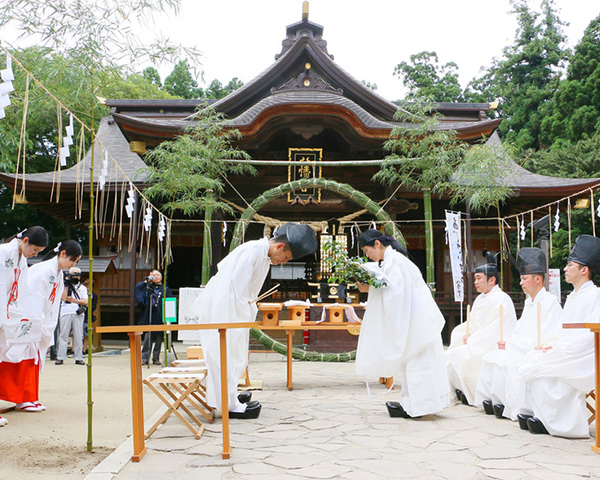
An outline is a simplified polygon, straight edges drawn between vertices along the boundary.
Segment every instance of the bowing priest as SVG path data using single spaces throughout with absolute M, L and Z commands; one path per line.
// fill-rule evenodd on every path
M 385 403 L 391 417 L 411 418 L 438 413 L 449 404 L 450 396 L 441 332 L 445 322 L 418 267 L 403 254 L 401 246 L 392 238 L 375 229 L 370 229 L 359 235 L 359 245 L 363 251 L 374 263 L 364 265 L 376 276 L 385 281 L 386 285 L 378 288 L 369 285 L 368 300 L 359 337 L 355 367 L 357 374 L 366 379 L 370 377 L 402 377 L 400 401 Z
M 491 254 L 487 263 L 476 268 L 474 275 L 474 285 L 479 295 L 475 300 L 467 320 L 453 329 L 450 344 L 445 353 L 446 355 L 450 383 L 458 398 L 463 404 L 474 405 L 475 392 L 483 357 L 489 352 L 497 349 L 497 342 L 510 335 L 517 321 L 514 305 L 510 296 L 501 290 L 498 284 L 499 275 L 495 259 Z
M 235 249 L 219 263 L 217 274 L 209 280 L 203 292 L 194 303 L 192 308 L 199 317 L 199 323 L 229 323 L 254 322 L 258 310 L 255 301 L 272 265 L 278 265 L 314 253 L 318 246 L 316 235 L 309 225 L 289 223 L 280 228 L 272 239 L 265 238 L 244 243 Z M 249 329 L 230 329 L 227 333 L 227 350 L 228 402 L 230 418 L 258 418 L 261 408 L 260 402 L 250 401 L 250 395 L 238 399 L 237 385 L 247 365 L 248 355 Z M 207 382 L 207 403 L 220 410 L 221 404 L 221 380 L 219 335 L 217 330 L 200 330 L 200 337 L 208 371 Z
M 520 284 L 526 296 L 523 312 L 511 334 L 506 341 L 499 341 L 497 349 L 484 355 L 475 393 L 475 406 L 482 406 L 487 414 L 494 414 L 499 418 L 511 418 L 515 421 L 518 411 L 516 369 L 527 353 L 537 348 L 555 335 L 560 327 L 561 308 L 556 297 L 548 292 L 543 285 L 547 267 L 545 254 L 541 249 L 532 247 L 520 249 L 517 265 L 520 276 Z
M 527 355 L 517 371 L 517 375 L 525 387 L 518 417 L 520 427 L 533 433 L 548 433 L 559 436 L 573 438 L 584 438 L 589 436 L 588 413 L 586 406 L 586 396 L 594 387 L 594 335 L 587 329 L 560 328 L 558 339 Z M 573 285 L 574 289 L 567 297 L 561 318 L 561 324 L 574 323 L 596 323 L 600 321 L 600 289 L 593 284 L 592 279 L 600 270 L 600 239 L 589 235 L 582 235 L 577 238 L 564 269 L 566 281 Z

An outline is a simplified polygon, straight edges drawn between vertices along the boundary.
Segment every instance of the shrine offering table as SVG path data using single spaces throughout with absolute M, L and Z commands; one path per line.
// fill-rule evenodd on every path
M 228 402 L 226 331 L 232 328 L 257 328 L 257 323 L 251 322 L 247 323 L 189 324 L 181 325 L 176 324 L 156 325 L 138 325 L 95 327 L 95 333 L 125 333 L 129 334 L 130 358 L 130 367 L 132 398 L 133 444 L 133 450 L 132 462 L 139 462 L 146 453 L 144 425 L 141 356 L 141 334 L 145 332 L 159 331 L 218 329 L 220 344 L 220 357 L 221 379 L 223 447 L 222 459 L 230 459 L 229 417 Z
M 597 394 L 600 392 L 600 323 L 570 323 L 568 324 L 563 324 L 563 328 L 588 328 L 594 335 L 594 349 L 595 377 L 595 390 L 596 394 L 595 399 L 595 420 L 596 424 L 595 445 L 592 446 L 592 450 L 597 453 L 600 453 L 600 395 Z
M 358 332 L 360 329 L 360 323 L 350 323 L 346 322 L 342 323 L 335 323 L 325 322 L 321 323 L 313 322 L 303 322 L 298 325 L 290 325 L 266 326 L 259 323 L 255 328 L 262 330 L 285 330 L 287 338 L 287 386 L 289 391 L 293 390 L 292 375 L 292 349 L 293 343 L 292 341 L 294 332 L 298 330 L 341 330 L 350 331 L 352 330 Z

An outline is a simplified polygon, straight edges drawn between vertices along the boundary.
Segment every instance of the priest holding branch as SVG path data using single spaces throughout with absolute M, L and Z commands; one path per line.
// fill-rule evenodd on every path
M 494 257 L 490 254 L 488 258 L 488 263 L 477 267 L 474 274 L 474 284 L 476 289 L 480 294 L 475 300 L 467 320 L 453 329 L 450 344 L 445 353 L 448 363 L 448 375 L 450 383 L 458 398 L 463 404 L 474 405 L 475 391 L 482 363 L 482 359 L 487 353 L 497 349 L 497 343 L 510 335 L 517 321 L 514 305 L 509 295 L 502 291 L 498 285 L 499 275 Z

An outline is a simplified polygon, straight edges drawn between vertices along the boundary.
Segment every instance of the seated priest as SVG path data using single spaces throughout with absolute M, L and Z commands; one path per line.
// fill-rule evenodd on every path
M 255 321 L 257 312 L 256 299 L 272 265 L 284 264 L 291 260 L 314 253 L 318 246 L 317 238 L 312 228 L 304 224 L 286 224 L 278 230 L 270 240 L 266 238 L 246 242 L 235 249 L 219 263 L 217 274 L 209 280 L 202 295 L 193 304 L 192 309 L 199 317 L 199 323 L 235 323 Z M 250 401 L 250 395 L 238 396 L 237 388 L 239 380 L 247 367 L 248 355 L 249 329 L 230 329 L 227 333 L 227 364 L 229 417 L 234 418 L 258 418 L 261 408 L 260 402 Z M 207 403 L 218 410 L 221 408 L 221 380 L 219 335 L 217 330 L 200 330 L 200 337 L 208 371 L 207 382 Z
M 517 371 L 517 375 L 524 385 L 520 411 L 518 418 L 520 427 L 533 433 L 548 433 L 559 436 L 573 438 L 584 438 L 589 436 L 588 413 L 586 406 L 586 395 L 594 389 L 595 378 L 594 355 L 594 334 L 587 329 L 561 328 L 558 339 L 527 355 Z M 581 235 L 577 239 L 564 268 L 566 282 L 573 284 L 574 289 L 567 297 L 561 318 L 561 324 L 576 323 L 598 323 L 600 319 L 600 289 L 593 284 L 592 280 L 600 268 L 600 239 L 589 235 Z
M 474 274 L 474 287 L 480 295 L 475 299 L 468 320 L 452 329 L 450 344 L 446 352 L 449 379 L 451 386 L 456 393 L 458 400 L 467 405 L 474 405 L 475 391 L 483 357 L 489 352 L 497 349 L 497 342 L 510 335 L 517 321 L 514 305 L 509 295 L 502 291 L 498 285 L 499 275 L 495 258 L 488 252 L 488 263 L 477 267 Z
M 546 257 L 542 249 L 531 247 L 520 249 L 518 256 L 517 267 L 520 274 L 520 284 L 527 297 L 522 314 L 511 334 L 506 341 L 498 341 L 498 348 L 486 354 L 483 358 L 475 395 L 475 406 L 482 406 L 487 414 L 494 414 L 499 418 L 511 418 L 515 420 L 518 412 L 516 368 L 528 353 L 554 336 L 560 327 L 561 308 L 556 297 L 543 287 L 544 279 L 547 270 Z
M 386 285 L 381 287 L 368 286 L 368 300 L 359 337 L 355 367 L 357 374 L 366 379 L 370 377 L 387 377 L 402 378 L 400 402 L 387 402 L 386 406 L 391 417 L 412 418 L 439 412 L 449 404 L 450 394 L 441 335 L 445 321 L 431 294 L 418 267 L 406 257 L 401 246 L 392 238 L 375 229 L 370 229 L 359 235 L 359 244 L 363 252 L 375 263 L 365 264 L 376 277 L 384 280 Z

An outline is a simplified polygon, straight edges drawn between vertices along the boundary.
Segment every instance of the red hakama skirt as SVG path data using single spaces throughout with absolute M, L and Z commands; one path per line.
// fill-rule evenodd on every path
M 30 402 L 36 402 L 39 398 L 39 375 L 40 371 L 39 366 L 35 364 L 35 359 L 28 359 L 18 363 L 0 362 L 0 399 L 9 402 L 19 403 Z

